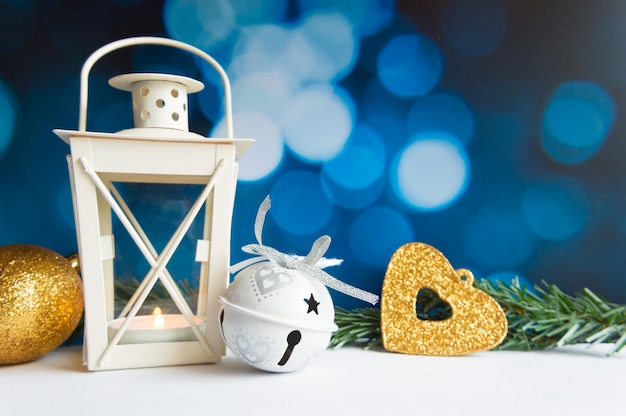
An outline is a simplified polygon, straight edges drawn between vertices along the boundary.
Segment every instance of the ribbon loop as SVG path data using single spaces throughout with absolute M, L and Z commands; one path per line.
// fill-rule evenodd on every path
M 304 258 L 303 262 L 310 265 L 314 265 L 321 259 L 328 249 L 330 245 L 331 239 L 329 236 L 325 235 L 318 238 L 314 243 L 308 255 Z
M 259 245 L 262 245 L 262 232 L 267 212 L 268 212 L 271 207 L 271 200 L 268 194 L 260 206 L 256 217 L 254 226 L 255 236 L 257 241 Z
M 314 242 L 310 251 L 306 257 L 286 254 L 276 249 L 262 244 L 262 232 L 266 216 L 271 206 L 269 194 L 259 207 L 254 226 L 255 234 L 258 244 L 249 244 L 242 247 L 242 251 L 258 256 L 232 265 L 229 272 L 235 273 L 250 265 L 262 261 L 267 261 L 284 268 L 297 270 L 308 276 L 313 277 L 328 287 L 355 298 L 374 304 L 378 302 L 379 296 L 347 284 L 330 275 L 317 266 L 330 246 L 331 238 L 326 235 L 320 237 Z

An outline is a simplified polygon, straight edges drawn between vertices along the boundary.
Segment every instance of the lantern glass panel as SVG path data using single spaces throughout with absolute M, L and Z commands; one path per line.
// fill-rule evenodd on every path
M 127 208 L 129 216 L 134 219 L 136 228 L 145 236 L 147 246 L 154 249 L 154 257 L 158 257 L 166 248 L 169 241 L 202 191 L 203 185 L 123 182 L 112 182 L 112 188 L 120 200 Z M 113 262 L 113 315 L 109 318 L 116 319 L 125 316 L 130 300 L 142 281 L 150 273 L 151 266 L 117 217 L 112 214 L 111 221 L 111 230 L 113 235 L 115 258 Z M 196 260 L 197 241 L 203 239 L 205 210 L 203 206 L 167 264 L 164 272 L 169 274 L 191 310 L 196 315 L 204 316 L 206 312 L 198 310 L 198 293 L 200 282 L 201 263 Z M 149 317 L 155 314 L 172 315 L 181 313 L 160 277 L 157 281 L 139 310 L 137 316 Z

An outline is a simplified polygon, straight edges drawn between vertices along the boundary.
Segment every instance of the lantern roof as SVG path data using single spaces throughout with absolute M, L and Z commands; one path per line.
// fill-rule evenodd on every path
M 111 86 L 120 90 L 132 92 L 138 82 L 153 81 L 164 81 L 179 84 L 185 87 L 187 93 L 193 93 L 201 91 L 204 87 L 203 83 L 192 78 L 179 75 L 156 73 L 131 73 L 127 74 L 123 74 L 110 78 L 108 82 Z
M 131 73 L 115 76 L 109 80 L 109 84 L 115 88 L 132 93 L 132 105 L 134 124 L 133 128 L 124 129 L 115 133 L 79 131 L 56 129 L 52 131 L 69 145 L 71 137 L 107 138 L 126 140 L 138 140 L 216 143 L 217 144 L 234 144 L 236 149 L 236 158 L 240 157 L 255 140 L 246 138 L 241 139 L 227 138 L 209 138 L 188 130 L 188 115 L 187 98 L 188 94 L 200 91 L 205 87 L 203 83 L 191 78 L 178 75 L 155 73 Z
M 70 145 L 70 138 L 94 138 L 98 139 L 102 138 L 109 139 L 132 140 L 162 141 L 193 142 L 224 144 L 233 144 L 235 147 L 235 154 L 236 158 L 241 157 L 249 148 L 254 143 L 254 139 L 250 138 L 234 138 L 236 139 L 207 137 L 188 131 L 184 138 L 177 134 L 175 130 L 170 129 L 150 128 L 133 128 L 120 131 L 116 133 L 96 132 L 58 129 L 52 131 L 66 143 Z

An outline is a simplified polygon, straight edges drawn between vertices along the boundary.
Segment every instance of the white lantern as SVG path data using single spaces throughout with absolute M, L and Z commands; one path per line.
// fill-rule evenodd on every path
M 141 37 L 120 40 L 104 46 L 93 53 L 84 64 L 81 74 L 79 131 L 54 130 L 70 147 L 71 153 L 68 158 L 85 298 L 85 330 L 84 359 L 89 370 L 101 370 L 217 362 L 226 352 L 220 333 L 218 317 L 220 306 L 217 299 L 228 287 L 229 275 L 231 223 L 237 172 L 236 160 L 254 140 L 233 138 L 230 83 L 224 70 L 213 58 L 196 48 L 181 42 L 162 38 Z M 226 138 L 208 138 L 188 131 L 187 94 L 202 90 L 203 84 L 187 77 L 165 74 L 125 74 L 113 78 L 108 82 L 114 87 L 131 92 L 135 127 L 115 133 L 90 132 L 86 130 L 89 74 L 94 64 L 105 55 L 120 48 L 147 44 L 178 48 L 196 55 L 208 62 L 218 73 L 223 83 L 226 130 Z M 123 278 L 137 278 L 131 294 L 121 293 L 119 280 Z M 173 263 L 186 265 L 185 271 L 177 274 Z M 197 285 L 197 290 L 186 289 Z

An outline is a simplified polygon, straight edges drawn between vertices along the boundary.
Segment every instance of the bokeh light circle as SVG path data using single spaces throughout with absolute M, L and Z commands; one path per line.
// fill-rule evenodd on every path
M 414 230 L 408 219 L 400 212 L 391 208 L 376 206 L 365 210 L 359 213 L 350 228 L 349 239 L 351 250 L 358 259 L 367 265 L 381 267 L 386 267 L 393 253 L 402 245 L 415 240 Z
M 292 50 L 294 57 L 292 70 L 298 72 L 302 78 L 311 81 L 329 82 L 339 80 L 349 73 L 355 63 L 358 52 L 358 42 L 350 21 L 338 13 L 316 13 L 307 16 L 294 31 L 293 35 L 295 40 L 299 37 L 308 44 L 312 55 L 312 62 L 298 59 L 298 50 Z
M 334 211 L 333 205 L 324 192 L 318 175 L 312 172 L 302 171 L 290 171 L 279 178 L 273 186 L 270 193 L 272 200 L 272 208 L 269 213 L 280 228 L 288 233 L 301 236 L 313 234 L 317 232 L 328 223 L 332 216 Z
M 555 90 L 551 96 L 543 116 L 541 139 L 544 151 L 553 159 L 559 162 L 569 164 L 584 162 L 596 154 L 603 144 L 614 123 L 615 115 L 615 105 L 611 96 L 600 86 L 592 82 L 580 81 L 564 82 Z
M 591 209 L 589 196 L 585 186 L 581 183 L 572 178 L 564 177 L 555 177 L 532 183 L 525 192 L 523 200 L 523 211 L 525 220 L 532 231 L 538 236 L 548 240 L 561 241 L 569 239 L 582 232 L 588 222 Z
M 361 209 L 373 203 L 381 194 L 384 184 L 383 176 L 384 170 L 384 161 L 372 149 L 362 146 L 348 146 L 345 150 L 332 160 L 324 164 L 322 171 L 322 182 L 326 191 L 331 199 L 339 206 L 350 209 Z
M 349 141 L 349 145 L 365 147 L 369 149 L 376 154 L 379 159 L 384 162 L 387 156 L 387 149 L 386 144 L 377 130 L 369 124 L 361 123 L 355 126 Z
M 271 117 L 277 117 L 280 113 L 292 100 L 298 90 L 296 84 L 288 74 L 281 71 L 260 71 L 258 72 L 249 72 L 238 77 L 232 84 L 232 92 L 233 108 L 234 112 L 249 111 L 261 112 Z
M 606 121 L 601 116 L 593 104 L 586 100 L 570 98 L 563 98 L 552 102 L 545 113 L 545 122 L 547 127 L 555 139 L 566 145 L 574 147 L 588 147 L 602 140 L 606 132 Z
M 443 60 L 442 55 L 437 46 L 429 39 L 421 36 L 410 34 L 405 34 L 394 37 L 383 47 L 378 56 L 377 63 L 378 76 L 381 82 L 391 93 L 403 97 L 409 97 L 425 95 L 433 89 L 439 81 L 443 70 Z
M 370 35 L 376 32 L 388 24 L 393 16 L 394 0 L 361 0 L 357 1 L 351 0 L 297 0 L 301 14 L 308 14 L 314 12 L 332 12 L 340 14 L 352 23 L 356 31 L 362 36 Z
M 315 85 L 300 91 L 281 116 L 281 125 L 285 135 L 286 144 L 298 158 L 308 162 L 315 163 L 324 162 L 330 160 L 339 154 L 350 136 L 353 127 L 352 104 L 347 101 L 349 97 L 329 85 Z
M 289 67 L 290 56 L 287 52 L 293 38 L 291 30 L 284 26 L 268 24 L 251 25 L 241 28 L 233 47 L 232 58 L 227 69 L 229 76 L 234 80 L 251 72 L 274 71 L 286 71 Z M 306 53 L 307 49 L 298 51 L 298 57 L 302 59 L 302 55 Z
M 238 179 L 244 181 L 254 181 L 263 179 L 271 174 L 278 169 L 283 159 L 284 153 L 284 143 L 279 128 L 272 120 L 262 113 L 254 112 L 239 112 L 233 114 L 233 119 L 235 138 L 251 138 L 256 140 L 253 145 L 253 151 L 246 152 L 239 160 L 239 164 Z M 211 137 L 217 137 L 221 138 L 226 137 L 225 123 L 223 119 L 215 127 L 211 133 Z
M 289 0 L 265 0 L 261 1 L 249 0 L 227 0 L 233 10 L 238 25 L 242 26 L 260 23 L 277 21 L 283 19 L 288 7 Z
M 442 26 L 444 38 L 448 44 L 465 56 L 483 56 L 492 52 L 502 41 L 507 31 L 508 19 L 507 10 L 500 0 L 451 0 L 446 3 L 442 17 Z
M 236 15 L 233 7 L 228 0 L 213 0 L 209 2 L 201 0 L 166 0 L 163 7 L 163 20 L 169 35 L 173 38 L 206 50 L 211 50 L 228 38 L 236 27 Z
M 432 133 L 429 135 L 419 136 L 401 151 L 392 164 L 391 169 L 391 185 L 397 197 L 411 208 L 422 211 L 438 210 L 447 207 L 459 198 L 465 190 L 469 182 L 470 172 L 469 159 L 464 149 L 458 140 L 445 133 Z

